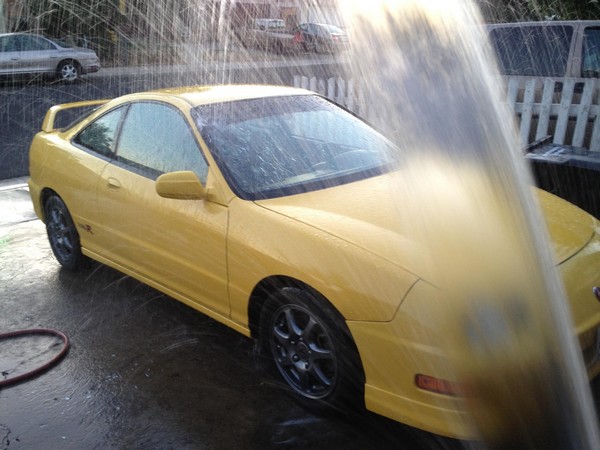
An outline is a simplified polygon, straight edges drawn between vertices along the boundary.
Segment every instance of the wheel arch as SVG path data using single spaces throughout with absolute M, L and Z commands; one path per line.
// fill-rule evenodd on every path
M 348 405 L 364 407 L 364 392 L 366 380 L 366 374 L 360 351 L 344 317 L 326 297 L 310 285 L 300 280 L 291 277 L 279 275 L 266 278 L 260 281 L 252 292 L 248 306 L 249 326 L 251 333 L 251 337 L 257 341 L 259 352 L 267 351 L 263 341 L 265 336 L 261 336 L 261 325 L 262 313 L 269 301 L 270 296 L 285 288 L 300 289 L 309 293 L 320 311 L 334 321 L 329 323 L 334 324 L 336 318 L 339 319 L 338 326 L 334 328 L 339 333 L 347 351 L 343 353 L 346 361 L 351 361 L 352 367 L 356 370 L 355 377 L 352 383 L 355 396 L 349 396 L 345 401 L 349 401 Z M 319 407 L 313 404 L 314 407 Z
M 250 296 L 248 307 L 248 323 L 252 338 L 257 339 L 260 334 L 260 320 L 262 308 L 270 296 L 277 291 L 286 287 L 309 287 L 304 283 L 291 277 L 279 275 L 280 276 L 272 276 L 262 279 L 254 288 Z
M 73 63 L 77 68 L 81 68 L 82 66 L 80 62 L 76 59 L 72 58 L 64 58 L 59 61 L 56 66 L 56 71 L 58 71 L 63 64 L 68 63 Z
M 336 316 L 345 325 L 346 319 L 330 301 L 322 294 L 317 290 L 308 284 L 302 281 L 292 277 L 281 275 L 266 277 L 256 285 L 251 294 L 248 306 L 248 322 L 252 338 L 257 339 L 260 337 L 261 315 L 263 308 L 271 295 L 284 288 L 294 288 L 304 290 L 310 293 L 314 296 L 320 307 L 324 307 L 332 314 Z M 356 345 L 348 327 L 346 326 L 346 333 L 356 347 Z
M 41 215 L 40 219 L 45 223 L 45 209 L 44 207 L 47 200 L 53 195 L 59 197 L 64 203 L 64 200 L 57 192 L 50 188 L 47 187 L 42 189 L 40 193 L 38 201 L 39 201 L 39 204 Z

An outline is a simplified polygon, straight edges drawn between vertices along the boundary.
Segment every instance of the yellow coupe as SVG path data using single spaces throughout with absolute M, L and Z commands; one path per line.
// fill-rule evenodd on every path
M 389 188 L 401 172 L 389 156 L 397 151 L 391 142 L 358 118 L 320 96 L 292 88 L 256 86 L 221 86 L 168 89 L 124 96 L 113 100 L 73 103 L 51 107 L 31 146 L 29 187 L 35 211 L 46 226 L 51 249 L 61 265 L 72 270 L 82 267 L 91 257 L 149 285 L 248 336 L 259 339 L 269 351 L 282 378 L 302 401 L 341 408 L 356 405 L 413 426 L 448 436 L 472 437 L 461 399 L 450 380 L 436 369 L 445 358 L 439 344 L 443 337 L 428 318 L 440 297 L 439 289 L 412 257 L 414 243 L 404 237 L 395 212 L 406 195 Z M 592 292 L 600 283 L 600 240 L 595 219 L 567 202 L 540 191 L 539 196 L 554 245 L 554 253 L 565 282 L 574 321 L 590 379 L 598 373 L 597 330 L 600 320 L 600 303 Z M 55 128 L 58 112 L 83 107 L 94 108 L 87 116 L 67 128 Z

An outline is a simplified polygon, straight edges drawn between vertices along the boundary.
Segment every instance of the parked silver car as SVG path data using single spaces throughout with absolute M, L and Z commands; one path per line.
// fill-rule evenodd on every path
M 75 81 L 80 75 L 95 72 L 100 69 L 100 63 L 97 54 L 91 49 L 72 47 L 58 40 L 52 40 L 39 35 L 24 33 L 0 34 L 0 75 L 41 74 L 55 76 L 60 79 L 69 82 Z

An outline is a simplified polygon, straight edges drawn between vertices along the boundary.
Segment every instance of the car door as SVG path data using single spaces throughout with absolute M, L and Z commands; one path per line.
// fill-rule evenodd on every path
M 0 36 L 0 74 L 11 74 L 15 72 L 20 57 L 20 53 L 18 50 L 16 35 L 6 35 L 4 36 Z
M 53 43 L 39 36 L 27 35 L 19 35 L 20 54 L 19 67 L 22 72 L 31 73 L 54 73 L 58 64 L 60 56 L 59 51 Z
M 159 288 L 223 315 L 229 315 L 225 244 L 228 212 L 226 207 L 206 200 L 179 200 L 163 198 L 156 193 L 155 180 L 162 173 L 184 170 L 194 170 L 202 183 L 206 182 L 208 166 L 186 118 L 175 107 L 162 103 L 149 101 L 132 103 L 122 124 L 114 163 L 107 165 L 102 174 L 98 196 L 98 208 L 103 224 L 96 232 L 100 240 L 104 257 Z

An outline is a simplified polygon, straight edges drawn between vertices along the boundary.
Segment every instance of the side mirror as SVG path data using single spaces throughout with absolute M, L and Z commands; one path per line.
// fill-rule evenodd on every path
M 188 200 L 199 200 L 205 198 L 205 190 L 196 174 L 191 171 L 177 171 L 163 174 L 157 178 L 155 186 L 157 192 L 159 196 L 166 198 Z

